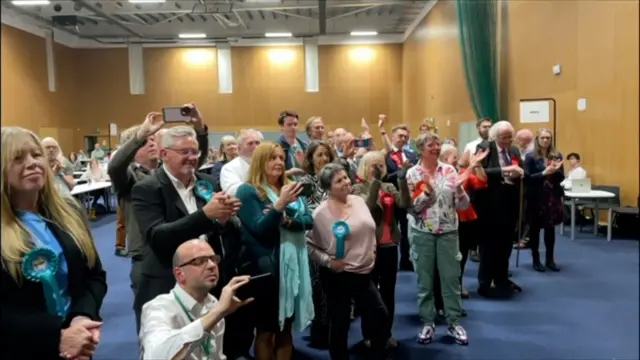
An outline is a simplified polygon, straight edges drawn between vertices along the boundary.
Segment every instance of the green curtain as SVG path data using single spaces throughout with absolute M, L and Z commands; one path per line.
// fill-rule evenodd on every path
M 499 68 L 497 40 L 498 14 L 498 0 L 456 0 L 459 35 L 464 71 L 468 93 L 477 118 L 488 117 L 495 122 L 501 120 L 499 96 L 499 81 L 498 74 Z

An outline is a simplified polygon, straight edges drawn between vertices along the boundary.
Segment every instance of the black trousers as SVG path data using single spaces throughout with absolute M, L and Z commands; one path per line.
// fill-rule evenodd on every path
M 555 234 L 555 227 L 541 227 L 537 224 L 531 224 L 529 228 L 530 237 L 529 241 L 529 245 L 534 263 L 540 262 L 539 249 L 540 238 L 540 234 L 541 230 L 544 230 L 545 257 L 547 263 L 554 262 Z
M 255 320 L 254 322 L 255 315 L 254 314 L 255 308 L 253 302 L 238 309 L 236 312 L 225 317 L 225 329 L 223 339 L 223 353 L 229 360 L 233 360 L 241 356 L 248 356 L 254 340 Z M 219 283 L 211 292 L 215 297 L 219 299 L 222 290 L 226 283 Z M 232 274 L 227 274 L 229 279 Z
M 398 207 L 396 207 L 394 211 L 396 221 L 401 230 L 400 249 L 400 265 L 403 266 L 407 265 L 411 265 L 410 250 L 410 246 L 408 238 L 408 225 L 407 214 L 406 210 Z
M 329 314 L 331 323 L 330 328 L 330 338 L 329 351 L 332 360 L 349 360 L 348 345 L 348 334 L 350 325 L 351 299 L 355 300 L 357 306 L 360 310 L 362 318 L 367 318 L 367 322 L 375 325 L 371 330 L 370 338 L 372 354 L 368 358 L 379 359 L 386 358 L 386 347 L 387 341 L 390 337 L 389 317 L 385 306 L 378 291 L 373 282 L 370 274 L 359 274 L 347 272 L 336 273 L 326 267 L 320 268 L 320 273 L 327 298 Z
M 510 284 L 508 276 L 509 268 L 509 261 L 513 247 L 513 242 L 515 235 L 515 231 L 513 227 L 504 225 L 492 226 L 486 230 L 489 236 L 488 238 L 481 242 L 479 249 L 480 253 L 480 264 L 478 274 L 479 287 L 488 289 L 493 281 L 497 288 L 508 288 Z
M 388 328 L 390 334 L 395 312 L 395 291 L 397 278 L 398 262 L 398 250 L 396 244 L 387 246 L 377 246 L 376 261 L 375 266 L 371 274 L 372 281 L 379 291 L 382 300 L 386 308 L 389 317 Z M 378 324 L 370 323 L 370 317 L 363 317 L 361 324 L 362 334 L 365 339 L 370 339 Z

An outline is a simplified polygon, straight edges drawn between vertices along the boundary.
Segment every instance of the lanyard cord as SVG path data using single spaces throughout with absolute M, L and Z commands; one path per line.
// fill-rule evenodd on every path
M 206 356 L 209 356 L 211 351 L 210 335 L 209 333 L 203 341 L 202 339 L 202 343 L 201 345 L 204 352 Z M 174 297 L 178 303 L 185 314 L 191 322 L 195 321 L 191 314 L 187 309 L 181 300 L 175 292 L 173 292 Z

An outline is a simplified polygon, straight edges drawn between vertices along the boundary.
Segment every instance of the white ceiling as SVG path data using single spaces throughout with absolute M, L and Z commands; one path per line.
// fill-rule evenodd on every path
M 315 39 L 320 43 L 371 42 L 401 42 L 405 39 L 404 35 L 412 30 L 433 5 L 434 1 L 384 0 L 234 0 L 166 1 L 158 3 L 133 3 L 127 0 L 84 0 L 62 1 L 51 0 L 48 5 L 13 6 L 12 1 L 2 1 L 2 21 L 12 26 L 17 22 L 45 29 L 53 29 L 67 38 L 72 37 L 77 41 L 95 46 L 122 45 L 133 43 L 170 46 L 197 45 L 217 43 L 248 44 L 255 45 L 304 39 Z M 198 40 L 181 40 L 177 35 L 185 33 L 205 33 L 207 38 Z M 294 37 L 287 39 L 266 38 L 265 33 L 282 32 L 292 33 Z M 350 36 L 351 31 L 376 31 L 379 35 L 360 37 Z

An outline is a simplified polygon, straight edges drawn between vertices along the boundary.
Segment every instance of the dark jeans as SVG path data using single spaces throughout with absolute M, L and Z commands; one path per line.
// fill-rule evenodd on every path
M 336 273 L 326 267 L 320 268 L 320 273 L 327 298 L 329 314 L 331 323 L 329 352 L 332 360 L 349 360 L 348 345 L 348 334 L 350 326 L 351 299 L 355 300 L 356 305 L 359 309 L 363 318 L 367 318 L 366 322 L 377 325 L 371 328 L 371 345 L 372 355 L 367 358 L 385 358 L 387 341 L 390 337 L 388 314 L 380 295 L 371 278 L 370 274 L 359 274 L 347 272 Z
M 389 317 L 388 328 L 390 334 L 395 311 L 395 292 L 397 276 L 398 262 L 398 251 L 397 246 L 393 244 L 394 245 L 378 246 L 377 249 L 375 266 L 371 274 L 371 278 L 374 284 L 378 289 L 382 300 L 386 308 Z M 362 333 L 365 339 L 370 339 L 378 324 L 373 324 L 368 321 L 371 319 L 363 316 L 361 324 Z

